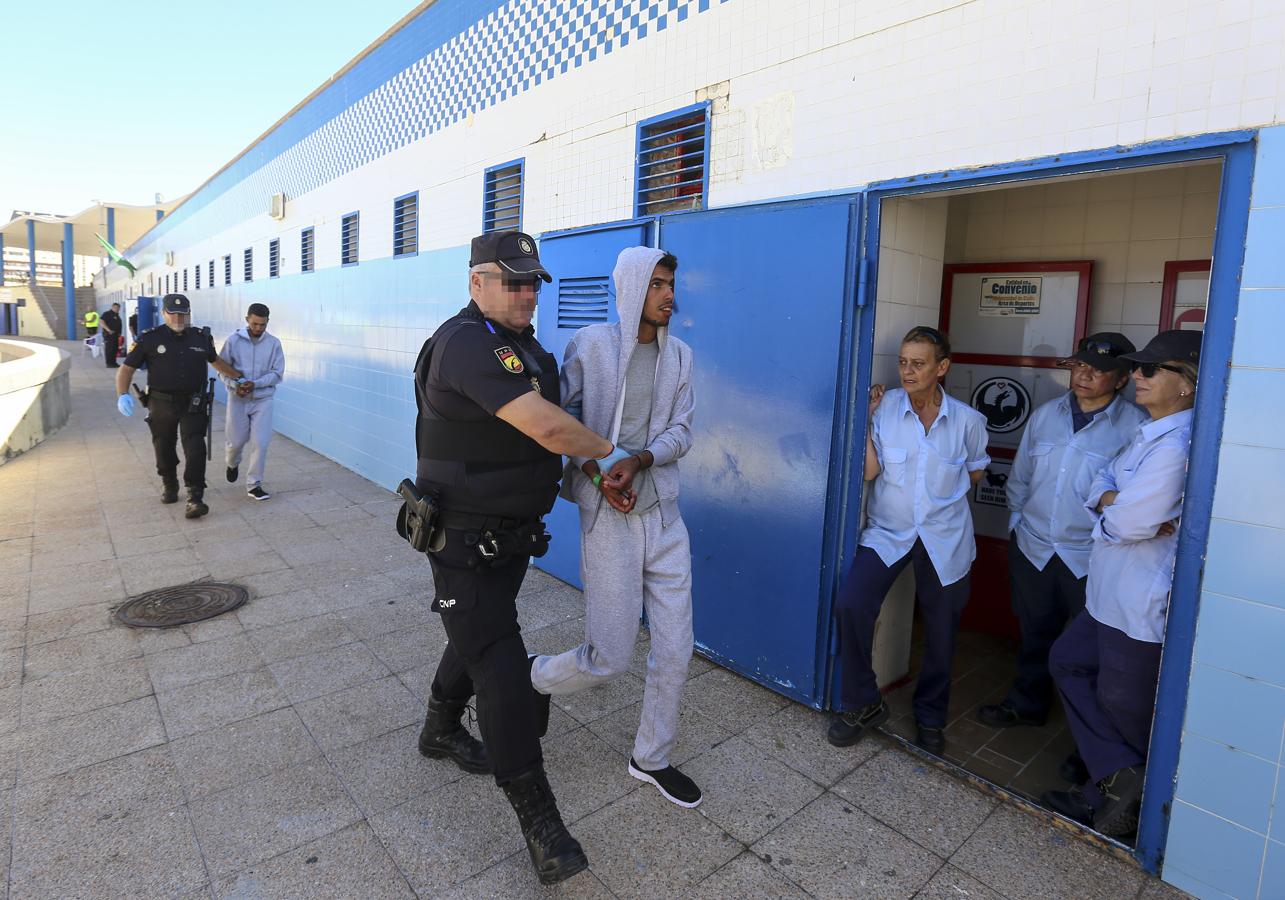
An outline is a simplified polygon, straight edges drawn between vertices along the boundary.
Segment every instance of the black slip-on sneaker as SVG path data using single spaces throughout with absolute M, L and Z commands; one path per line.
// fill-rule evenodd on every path
M 227 466 L 225 472 L 225 476 L 228 483 L 234 483 L 237 481 L 239 473 L 239 466 Z
M 918 723 L 915 744 L 925 750 L 935 754 L 941 754 L 944 750 L 946 743 L 943 729 L 939 727 L 927 726 Z
M 247 495 L 252 499 L 259 501 L 265 501 L 269 499 L 271 495 L 263 489 L 261 485 L 256 485 L 247 491 Z
M 687 776 L 671 765 L 660 770 L 650 771 L 641 769 L 631 756 L 628 768 L 629 774 L 636 779 L 653 784 L 667 800 L 683 808 L 694 808 L 702 802 L 703 796 L 698 786 Z
M 1103 798 L 1103 804 L 1096 812 L 1093 818 L 1093 828 L 1105 836 L 1122 838 L 1134 833 L 1137 828 L 1145 776 L 1145 766 L 1131 766 L 1120 770 L 1097 782 Z

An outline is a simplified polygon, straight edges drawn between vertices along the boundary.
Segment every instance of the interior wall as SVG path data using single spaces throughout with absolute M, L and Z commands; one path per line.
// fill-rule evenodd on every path
M 946 244 L 949 198 L 930 199 L 901 198 L 884 201 L 880 211 L 880 242 L 876 296 L 876 314 L 872 382 L 895 388 L 899 382 L 896 362 L 901 339 L 914 325 L 938 325 L 942 273 Z
M 1221 165 L 1206 165 L 1097 176 L 950 197 L 944 256 L 946 263 L 1089 259 L 1094 262 L 1089 331 L 1119 331 L 1140 347 L 1156 334 L 1159 325 L 1164 263 L 1174 260 L 1211 258 Z

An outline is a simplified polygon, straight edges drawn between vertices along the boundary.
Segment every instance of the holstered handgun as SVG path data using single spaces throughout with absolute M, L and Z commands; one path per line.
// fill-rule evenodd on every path
M 435 528 L 439 510 L 436 496 L 422 494 L 411 479 L 403 479 L 396 490 L 404 501 L 397 515 L 396 526 L 398 534 L 418 552 L 429 553 L 440 551 L 445 543 L 445 530 Z
M 139 402 L 144 408 L 148 407 L 150 402 L 149 393 L 143 390 L 136 384 L 131 384 L 132 388 L 137 395 Z

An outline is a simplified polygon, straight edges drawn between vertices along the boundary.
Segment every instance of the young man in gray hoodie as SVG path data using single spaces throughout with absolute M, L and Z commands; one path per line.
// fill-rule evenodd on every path
M 248 497 L 258 501 L 267 500 L 271 496 L 262 485 L 268 445 L 272 435 L 273 400 L 276 386 L 284 376 L 284 354 L 279 340 L 267 332 L 270 310 L 264 303 L 254 303 L 249 306 L 245 326 L 227 337 L 220 355 L 225 360 L 237 359 L 235 368 L 242 372 L 241 380 L 221 376 L 228 389 L 225 423 L 227 482 L 237 482 L 244 447 L 249 443 L 250 453 L 246 482 Z
M 633 454 L 601 473 L 596 460 L 571 457 L 562 480 L 562 495 L 578 504 L 581 527 L 581 571 L 586 597 L 585 642 L 559 655 L 533 657 L 531 679 L 547 723 L 548 695 L 571 694 L 625 672 L 630 663 L 642 612 L 646 611 L 651 636 L 640 725 L 627 771 L 635 778 L 654 784 L 666 799 L 688 809 L 702 802 L 699 787 L 670 763 L 678 726 L 679 706 L 693 646 L 689 536 L 677 506 L 679 487 L 678 460 L 691 449 L 692 348 L 667 332 L 674 305 L 675 257 L 658 249 L 635 247 L 620 252 L 613 274 L 619 323 L 588 326 L 578 331 L 566 349 L 561 373 L 563 406 L 594 431 Z

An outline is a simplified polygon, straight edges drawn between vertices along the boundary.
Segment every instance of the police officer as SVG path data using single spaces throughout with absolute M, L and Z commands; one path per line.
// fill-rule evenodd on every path
M 204 501 L 206 452 L 205 439 L 208 417 L 205 401 L 207 365 L 211 365 L 222 374 L 239 380 L 241 373 L 218 358 L 209 328 L 198 329 L 190 326 L 190 302 L 183 294 L 168 294 L 163 299 L 164 325 L 147 330 L 129 351 L 116 377 L 117 409 L 128 418 L 134 411 L 134 399 L 129 393 L 134 373 L 145 362 L 148 366 L 148 424 L 152 434 L 157 470 L 163 481 L 162 503 L 177 503 L 178 494 L 176 441 L 181 430 L 185 463 L 183 478 L 189 494 L 184 517 L 192 519 L 205 515 L 209 510 Z
M 119 313 L 120 303 L 113 303 L 110 309 L 101 315 L 101 322 L 102 336 L 100 340 L 103 347 L 106 368 L 118 368 L 119 341 L 122 330 L 122 321 Z
M 492 772 L 515 810 L 540 882 L 553 885 L 588 866 L 580 844 L 566 830 L 544 773 L 539 739 L 547 725 L 547 705 L 538 718 L 530 677 L 530 662 L 520 635 L 515 601 L 532 555 L 543 555 L 548 539 L 540 519 L 554 504 L 562 467 L 561 454 L 602 459 L 604 472 L 628 455 L 560 409 L 557 360 L 536 342 L 531 322 L 541 281 L 551 281 L 530 236 L 514 231 L 485 233 L 472 241 L 469 278 L 470 304 L 443 324 L 423 346 L 416 365 L 418 490 L 437 496 L 439 543 L 429 556 L 435 583 L 434 611 L 441 614 L 448 641 L 434 679 L 419 750 L 427 756 L 451 759 L 468 772 Z M 484 748 L 459 723 L 465 704 L 475 692 Z

